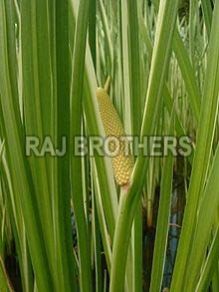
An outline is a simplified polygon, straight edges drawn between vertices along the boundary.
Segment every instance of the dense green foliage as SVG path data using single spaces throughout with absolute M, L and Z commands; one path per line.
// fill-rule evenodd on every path
M 219 291 L 219 231 L 218 227 L 219 187 L 218 110 L 219 88 L 219 1 L 203 0 L 140 0 L 136 1 L 126 0 L 0 0 L 0 291 L 49 292 L 87 291 L 135 292 L 144 291 L 157 292 L 168 289 L 172 292 Z M 140 137 L 158 135 L 190 136 L 192 143 L 192 154 L 188 157 L 168 155 L 164 157 L 153 157 L 136 155 L 134 169 L 128 187 L 120 187 L 116 184 L 111 158 L 97 155 L 80 157 L 74 155 L 73 137 L 80 135 L 87 136 L 105 136 L 97 101 L 96 92 L 97 87 L 104 87 L 106 80 L 110 96 L 123 124 L 126 134 Z M 27 156 L 25 152 L 26 137 L 32 135 L 43 139 L 49 136 L 58 149 L 62 144 L 62 136 L 67 137 L 67 153 L 61 157 L 47 154 L 43 157 Z

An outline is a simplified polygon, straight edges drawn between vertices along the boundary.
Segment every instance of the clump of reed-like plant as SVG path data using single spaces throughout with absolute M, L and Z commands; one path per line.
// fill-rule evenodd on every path
M 209 291 L 217 292 L 219 285 L 218 254 L 219 234 L 218 230 L 219 184 L 218 115 L 219 73 L 219 2 L 207 0 L 190 0 L 188 6 L 177 0 L 119 0 L 64 0 L 60 1 L 38 0 L 0 0 L 0 231 L 0 291 L 84 291 L 138 292 L 143 291 Z M 124 155 L 124 143 L 120 144 L 119 157 L 113 158 L 97 155 L 76 156 L 74 137 L 120 137 L 126 135 L 137 136 L 142 144 L 143 137 L 160 136 L 191 137 L 192 154 L 184 157 L 170 154 L 158 157 L 132 153 L 128 157 Z M 26 155 L 27 137 L 38 139 L 37 151 L 46 155 Z M 64 155 L 56 155 L 63 144 L 63 136 L 66 145 Z M 53 142 L 53 146 L 44 143 L 46 137 Z M 171 234 L 178 235 L 173 244 L 170 238 Z M 111 81 L 102 89 L 109 76 Z M 76 240 L 71 236 L 77 232 Z M 13 265 L 8 264 L 9 257 Z

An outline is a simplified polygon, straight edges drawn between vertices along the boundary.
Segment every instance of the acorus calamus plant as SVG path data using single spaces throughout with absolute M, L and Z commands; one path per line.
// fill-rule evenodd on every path
M 219 147 L 219 118 L 218 114 L 219 84 L 219 0 L 213 0 L 91 0 L 0 0 L 0 270 L 0 291 L 46 292 L 51 291 L 113 292 L 168 291 L 172 292 L 219 291 Z M 113 137 L 108 150 L 115 150 L 115 140 L 119 140 L 117 156 L 101 155 L 98 151 L 90 152 L 97 137 L 101 142 Z M 160 143 L 161 154 L 147 155 L 143 152 L 145 138 L 153 138 Z M 177 143 L 183 137 L 189 141 L 189 153 L 183 155 Z M 164 152 L 165 148 L 173 137 L 176 152 Z M 140 151 L 136 152 L 130 137 L 138 139 Z M 32 151 L 27 155 L 27 141 L 32 141 Z M 76 141 L 85 141 L 78 150 Z M 153 154 L 160 147 L 156 143 Z

